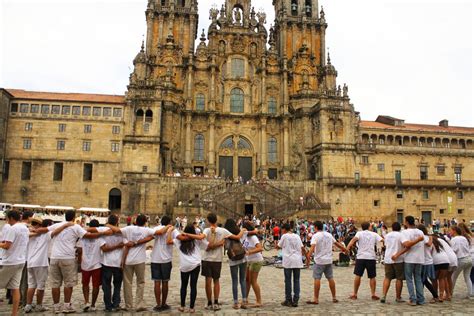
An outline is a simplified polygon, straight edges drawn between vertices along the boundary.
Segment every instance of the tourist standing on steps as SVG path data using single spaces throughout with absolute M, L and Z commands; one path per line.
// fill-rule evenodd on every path
M 302 258 L 306 255 L 306 250 L 299 236 L 293 233 L 291 225 L 287 223 L 283 225 L 282 230 L 283 234 L 277 246 L 277 249 L 282 249 L 283 260 L 282 263 L 284 269 L 285 287 L 285 301 L 281 303 L 283 306 L 292 307 L 298 307 L 298 303 L 300 298 L 300 274 L 303 267 L 303 262 Z M 293 290 L 292 287 L 292 281 L 293 283 Z M 292 289 L 293 291 L 293 297 L 292 294 Z
M 122 262 L 124 242 L 122 234 L 114 234 L 114 235 L 102 237 L 100 241 L 100 246 L 103 254 L 101 263 L 102 265 L 102 286 L 105 308 L 105 312 L 117 312 L 120 310 L 121 296 L 121 290 L 123 279 Z M 107 224 L 118 228 L 119 223 L 119 219 L 117 215 L 110 215 Z M 112 283 L 113 285 L 113 295 L 112 292 Z
M 329 233 L 324 231 L 324 226 L 322 222 L 318 221 L 314 223 L 315 233 L 312 237 L 311 242 L 311 247 L 308 253 L 307 252 L 306 264 L 308 268 L 311 260 L 311 255 L 314 255 L 313 277 L 314 281 L 314 297 L 313 301 L 308 301 L 307 304 L 315 305 L 319 304 L 319 297 L 322 275 L 324 274 L 329 283 L 329 285 L 332 296 L 333 303 L 337 303 L 339 302 L 336 295 L 336 286 L 333 275 L 333 244 L 348 255 L 349 251 Z
M 173 245 L 167 244 L 167 234 L 170 228 L 172 228 L 170 217 L 165 215 L 161 219 L 160 225 L 154 228 L 155 234 L 155 240 L 153 250 L 151 256 L 151 275 L 154 282 L 154 290 L 156 305 L 153 310 L 156 312 L 169 311 L 171 306 L 167 305 L 168 289 L 168 285 L 171 278 L 173 251 Z M 172 230 L 172 239 L 175 239 L 180 233 L 176 230 Z
M 408 304 L 413 306 L 426 304 L 423 290 L 422 269 L 425 262 L 424 255 L 424 235 L 422 231 L 416 228 L 414 216 L 407 216 L 405 219 L 405 223 L 406 229 L 402 233 L 402 244 L 405 248 L 404 253 L 405 251 L 404 268 L 406 282 L 410 297 Z
M 382 237 L 370 230 L 370 225 L 367 221 L 362 224 L 362 231 L 356 233 L 355 237 L 352 239 L 347 248 L 349 251 L 357 241 L 358 247 L 356 262 L 354 272 L 355 276 L 354 283 L 354 293 L 348 298 L 355 300 L 357 299 L 358 292 L 364 271 L 367 270 L 367 275 L 370 280 L 371 300 L 377 300 L 381 299 L 376 294 L 376 257 L 375 250 L 378 243 L 382 241 Z
M 454 290 L 456 283 L 457 279 L 461 273 L 463 273 L 467 289 L 467 293 L 466 298 L 470 298 L 472 291 L 472 284 L 470 278 L 472 267 L 472 260 L 470 252 L 470 247 L 471 239 L 469 235 L 463 233 L 460 227 L 456 226 L 451 226 L 451 235 L 452 236 L 451 242 L 452 248 L 456 254 L 458 261 L 458 265 L 452 276 L 453 285 L 452 289 Z
M 381 299 L 381 303 L 385 303 L 390 286 L 392 280 L 396 279 L 396 302 L 400 303 L 404 302 L 401 296 L 403 285 L 403 280 L 405 279 L 404 268 L 404 258 L 403 256 L 393 259 L 394 255 L 395 255 L 403 250 L 403 246 L 401 242 L 401 224 L 397 222 L 392 224 L 392 231 L 385 236 L 384 241 L 385 249 L 386 247 L 384 261 L 385 277 L 383 285 L 383 294 Z
M 0 288 L 12 290 L 11 291 L 13 302 L 11 315 L 15 316 L 18 315 L 20 300 L 20 285 L 22 272 L 26 261 L 27 251 L 27 247 L 29 236 L 29 231 L 27 227 L 20 222 L 21 218 L 20 213 L 16 211 L 9 211 L 7 214 L 7 221 L 10 226 L 3 236 L 3 242 L 0 243 L 0 248 L 5 250 L 3 255 L 2 266 L 0 270 Z

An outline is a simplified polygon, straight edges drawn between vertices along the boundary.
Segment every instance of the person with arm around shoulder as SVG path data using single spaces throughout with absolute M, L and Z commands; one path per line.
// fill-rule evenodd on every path
M 471 255 L 470 250 L 472 240 L 470 235 L 462 232 L 464 231 L 458 226 L 454 225 L 455 226 L 451 226 L 451 235 L 452 237 L 451 242 L 452 248 L 456 254 L 458 261 L 458 265 L 453 274 L 452 279 L 453 284 L 452 288 L 453 292 L 454 290 L 457 280 L 462 271 L 467 289 L 467 294 L 465 298 L 470 298 L 472 291 L 472 283 L 470 277 L 473 264 Z

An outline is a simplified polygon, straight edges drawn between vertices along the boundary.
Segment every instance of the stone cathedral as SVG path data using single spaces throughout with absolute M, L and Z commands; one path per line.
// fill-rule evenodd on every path
M 474 211 L 474 144 L 474 127 L 451 127 L 446 119 L 435 125 L 406 123 L 401 119 L 381 114 L 376 121 L 362 121 L 350 100 L 348 85 L 337 82 L 337 72 L 326 50 L 326 14 L 316 0 L 273 0 L 276 21 L 268 28 L 266 12 L 256 12 L 251 0 L 226 0 L 209 11 L 209 29 L 198 29 L 198 0 L 149 0 L 146 12 L 147 35 L 134 61 L 134 68 L 125 96 L 38 92 L 15 89 L 2 89 L 1 102 L 5 126 L 1 135 L 3 168 L 1 197 L 5 202 L 105 207 L 124 213 L 171 214 L 201 214 L 213 210 L 225 217 L 258 214 L 264 216 L 353 217 L 357 219 L 382 218 L 389 222 L 411 214 L 429 221 L 435 218 L 472 218 Z

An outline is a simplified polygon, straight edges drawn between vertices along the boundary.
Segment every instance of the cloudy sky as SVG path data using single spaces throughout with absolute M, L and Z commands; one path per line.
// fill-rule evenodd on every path
M 339 82 L 349 84 L 352 101 L 364 119 L 374 120 L 378 114 L 387 114 L 405 119 L 409 122 L 435 124 L 443 118 L 449 119 L 452 125 L 474 126 L 472 67 L 473 5 L 471 0 L 319 0 L 325 9 L 329 25 L 327 40 L 333 63 L 339 71 Z M 143 35 L 146 31 L 144 11 L 148 0 L 0 0 L 0 87 L 17 88 L 47 91 L 124 94 L 134 58 L 139 49 Z M 224 0 L 200 0 L 200 29 L 207 28 L 209 8 L 215 3 L 220 6 Z M 273 20 L 272 0 L 254 0 L 255 8 L 267 11 L 269 25 Z

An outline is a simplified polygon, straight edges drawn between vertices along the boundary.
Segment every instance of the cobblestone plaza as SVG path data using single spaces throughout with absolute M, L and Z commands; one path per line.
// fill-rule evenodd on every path
M 466 287 L 462 279 L 458 280 L 455 291 L 453 301 L 435 304 L 427 304 L 423 306 L 411 307 L 404 303 L 395 303 L 394 282 L 390 290 L 387 303 L 383 304 L 377 301 L 371 301 L 368 280 L 365 276 L 362 282 L 357 301 L 352 301 L 347 298 L 352 293 L 353 279 L 353 267 L 335 267 L 334 271 L 339 303 L 333 305 L 327 281 L 323 279 L 321 290 L 319 306 L 306 305 L 305 302 L 312 299 L 313 287 L 312 270 L 304 269 L 301 274 L 301 300 L 298 308 L 281 307 L 281 303 L 284 299 L 284 281 L 283 270 L 270 266 L 263 267 L 259 277 L 264 306 L 258 309 L 236 310 L 232 309 L 232 298 L 231 279 L 227 259 L 222 266 L 221 295 L 222 310 L 214 314 L 219 315 L 237 314 L 256 315 L 276 315 L 280 314 L 305 315 L 325 314 L 330 315 L 391 315 L 396 314 L 417 315 L 421 314 L 432 315 L 474 315 L 474 305 L 472 300 L 463 299 Z M 179 261 L 176 252 L 174 258 L 168 303 L 172 306 L 171 312 L 159 314 L 178 314 L 180 282 Z M 149 265 L 147 267 L 146 273 L 145 302 L 150 312 L 138 313 L 124 312 L 120 315 L 148 315 L 157 314 L 151 311 L 155 304 Z M 200 276 L 198 283 L 198 294 L 196 304 L 196 314 L 213 314 L 204 310 L 206 301 L 204 285 L 204 278 Z M 75 287 L 72 301 L 79 314 L 83 301 L 81 285 Z M 377 271 L 377 294 L 381 294 L 384 272 L 383 265 L 379 264 Z M 52 309 L 52 302 L 50 289 L 48 285 L 45 295 L 45 306 Z M 98 311 L 90 315 L 104 315 L 101 291 L 98 301 Z M 0 307 L 0 315 L 9 315 L 11 308 L 3 303 Z M 402 293 L 403 298 L 407 299 L 407 291 L 405 286 Z M 264 252 L 265 257 L 277 254 L 274 252 Z M 249 297 L 250 303 L 254 302 L 254 296 L 252 291 Z M 425 291 L 426 297 L 430 299 L 429 292 Z M 188 290 L 187 304 L 189 304 L 189 288 Z M 52 312 L 47 312 L 42 315 L 50 315 Z

